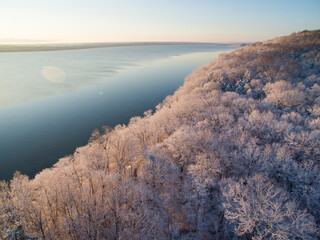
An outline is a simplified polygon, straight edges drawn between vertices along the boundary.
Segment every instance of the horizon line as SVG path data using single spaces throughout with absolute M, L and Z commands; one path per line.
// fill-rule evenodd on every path
M 42 41 L 27 42 L 29 41 L 23 42 L 4 42 L 1 38 L 0 41 L 0 45 L 58 45 L 71 44 L 75 45 L 88 44 L 131 44 L 152 43 L 157 43 L 155 44 L 161 43 L 165 44 L 166 43 L 197 43 L 202 44 L 200 43 L 207 44 L 241 44 L 245 43 L 247 43 L 245 44 L 257 42 L 255 41 L 248 41 L 220 42 L 199 41 L 113 41 L 107 42 L 109 41 L 99 42 L 56 42 Z
M 249 43 L 221 43 L 199 42 L 97 42 L 95 43 L 37 43 L 31 44 L 33 43 L 23 44 L 0 44 L 0 52 L 24 52 L 47 51 L 71 50 L 89 49 L 96 48 L 121 47 L 147 46 L 176 45 L 181 45 L 194 44 L 203 45 L 205 44 L 220 45 L 241 46 L 251 44 Z

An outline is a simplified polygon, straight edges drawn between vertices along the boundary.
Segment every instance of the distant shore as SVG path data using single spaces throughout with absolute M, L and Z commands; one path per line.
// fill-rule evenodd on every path
M 84 49 L 97 48 L 118 47 L 141 46 L 146 46 L 169 45 L 188 45 L 197 44 L 210 45 L 233 46 L 240 46 L 244 44 L 240 43 L 233 44 L 213 43 L 207 43 L 185 42 L 124 42 L 122 43 L 84 43 L 52 44 L 0 44 L 0 52 L 23 52 L 44 51 L 48 51 L 71 50 L 75 50 Z

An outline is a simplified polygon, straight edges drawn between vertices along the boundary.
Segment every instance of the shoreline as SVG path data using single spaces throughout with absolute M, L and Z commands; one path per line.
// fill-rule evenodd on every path
M 75 50 L 87 49 L 98 48 L 121 47 L 128 47 L 149 46 L 159 46 L 170 45 L 174 46 L 181 45 L 202 45 L 225 46 L 240 46 L 244 43 L 234 44 L 235 43 L 227 44 L 221 43 L 189 42 L 128 42 L 128 43 L 125 42 L 121 43 L 80 43 L 72 44 L 74 43 L 68 44 L 0 44 L 0 53 L 11 52 L 29 52 L 48 51 L 52 51 Z

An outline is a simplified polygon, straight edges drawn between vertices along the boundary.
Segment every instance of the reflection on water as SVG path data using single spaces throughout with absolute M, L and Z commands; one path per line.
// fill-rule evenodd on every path
M 66 76 L 65 72 L 61 69 L 57 67 L 53 66 L 44 66 L 42 69 L 42 76 L 49 81 L 55 83 L 62 83 L 66 80 Z
M 87 143 L 92 131 L 105 125 L 113 126 L 117 124 L 127 123 L 132 116 L 141 115 L 145 110 L 152 109 L 168 95 L 173 93 L 183 82 L 184 78 L 198 66 L 208 63 L 222 51 L 228 51 L 235 48 L 210 45 L 209 46 L 167 46 L 125 47 L 101 49 L 93 49 L 51 52 L 0 53 L 0 179 L 10 179 L 15 169 L 32 176 L 43 168 L 52 166 L 59 158 L 74 152 L 75 148 Z
M 139 65 L 145 65 L 155 60 L 195 52 L 203 52 L 225 48 L 226 47 L 212 44 L 204 45 L 189 44 L 191 45 L 147 46 L 122 47 L 76 50 L 45 52 L 28 52 L 6 53 L 0 53 L 0 109 L 24 104 L 45 97 L 78 90 L 85 86 L 98 84 L 104 81 L 109 77 L 125 69 Z

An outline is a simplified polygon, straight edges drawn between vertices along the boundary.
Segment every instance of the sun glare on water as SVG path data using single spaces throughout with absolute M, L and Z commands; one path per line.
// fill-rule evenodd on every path
M 43 77 L 49 81 L 55 83 L 62 83 L 66 80 L 66 76 L 65 72 L 61 69 L 57 67 L 53 66 L 44 66 L 41 71 Z

